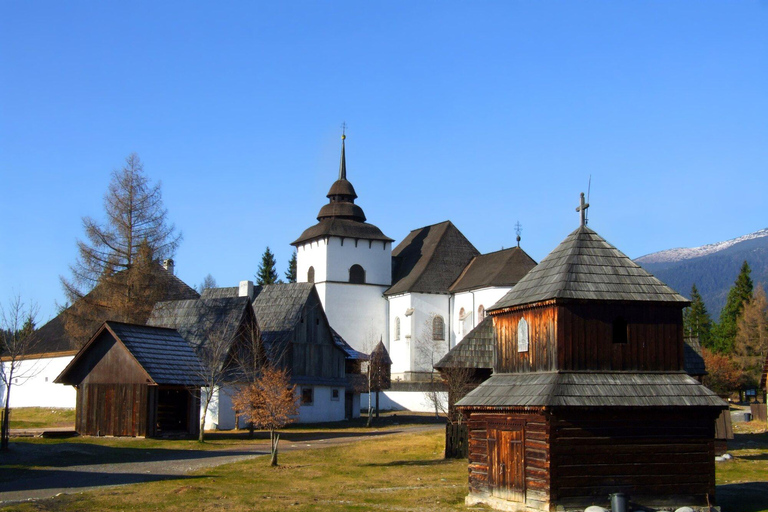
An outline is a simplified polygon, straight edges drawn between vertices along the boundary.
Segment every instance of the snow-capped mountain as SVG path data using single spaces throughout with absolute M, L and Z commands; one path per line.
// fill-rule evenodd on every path
M 640 257 L 634 261 L 641 264 L 663 263 L 674 262 L 696 258 L 712 254 L 729 248 L 742 242 L 764 237 L 768 237 L 768 227 L 750 234 L 729 240 L 691 248 L 678 248 L 665 250 Z
M 747 260 L 752 270 L 753 283 L 768 285 L 768 228 L 734 239 L 692 248 L 680 248 L 661 251 L 637 258 L 635 261 L 684 296 L 689 297 L 692 285 L 696 285 L 712 318 L 716 321 L 725 302 L 728 291 L 733 284 L 743 262 Z

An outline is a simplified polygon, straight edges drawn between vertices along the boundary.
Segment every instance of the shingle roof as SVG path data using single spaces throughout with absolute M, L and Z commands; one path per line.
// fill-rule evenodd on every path
M 91 351 L 91 347 L 98 343 L 105 331 L 122 343 L 155 383 L 166 385 L 201 386 L 205 384 L 201 376 L 202 370 L 200 362 L 192 348 L 176 330 L 149 326 L 107 321 L 103 325 L 54 381 L 66 384 L 79 384 L 79 382 L 71 382 L 68 377 L 84 358 L 85 354 Z
M 321 220 L 315 225 L 305 230 L 300 237 L 290 244 L 297 246 L 309 241 L 328 236 L 332 236 L 370 240 L 379 240 L 389 242 L 394 240 L 384 235 L 382 231 L 377 227 L 371 224 L 364 222 L 342 218 L 326 217 Z
M 335 330 L 331 328 L 332 337 L 336 346 L 345 352 L 345 359 L 352 360 L 359 360 L 364 361 L 369 360 L 369 355 L 358 351 L 351 347 Z
M 684 369 L 690 376 L 697 376 L 706 375 L 707 373 L 704 360 L 702 355 L 700 343 L 698 337 L 684 337 Z
M 312 283 L 283 283 L 264 286 L 258 297 L 252 302 L 262 333 L 273 333 L 287 331 L 292 331 L 299 322 L 302 309 L 308 300 L 314 286 Z
M 371 357 L 374 361 L 378 360 L 380 364 L 391 365 L 393 364 L 388 352 L 382 341 L 380 341 L 371 353 Z
M 223 340 L 234 340 L 236 331 L 240 326 L 246 313 L 246 309 L 250 306 L 250 299 L 246 297 L 231 297 L 223 298 L 171 301 L 158 303 L 153 310 L 147 323 L 151 326 L 175 329 L 197 350 L 213 337 Z
M 490 309 L 494 310 L 552 299 L 573 299 L 671 302 L 685 305 L 690 302 L 642 268 L 588 227 L 582 226 L 570 234 L 562 243 L 515 285 L 513 289 Z
M 454 284 L 450 287 L 450 291 L 454 293 L 473 289 L 497 286 L 513 286 L 523 278 L 530 270 L 536 266 L 536 262 L 524 251 L 518 247 L 511 248 L 477 256 L 469 263 Z
M 435 293 L 448 293 L 451 286 L 467 265 L 479 252 L 449 220 L 441 223 L 414 230 L 393 250 L 393 284 L 384 294 L 391 295 L 410 292 Z
M 202 291 L 200 298 L 205 299 L 239 297 L 239 287 L 217 287 L 215 288 L 208 288 Z
M 159 384 L 188 385 L 193 386 L 206 384 L 200 376 L 202 372 L 200 362 L 189 343 L 175 330 L 148 326 L 109 322 L 105 323 L 133 355 L 154 381 Z
M 35 349 L 34 354 L 48 354 L 62 352 L 75 352 L 80 348 L 68 334 L 65 328 L 63 315 L 71 308 L 67 309 L 36 330 L 33 334 L 33 345 Z M 158 263 L 156 267 L 159 285 L 163 286 L 164 292 L 163 300 L 186 299 L 198 298 L 200 295 L 175 275 L 168 272 Z M 95 297 L 99 295 L 103 285 L 98 285 L 85 296 Z M 109 320 L 106 316 L 101 321 Z
M 473 329 L 434 366 L 436 369 L 449 368 L 483 368 L 492 369 L 494 361 L 494 333 L 493 318 L 487 317 Z
M 499 407 L 530 407 L 549 406 L 553 407 L 594 406 L 639 407 L 686 407 L 690 406 L 727 408 L 726 404 L 713 392 L 685 373 L 610 373 L 590 372 L 576 373 L 540 372 L 538 373 L 498 374 L 494 375 L 458 402 L 456 406 Z

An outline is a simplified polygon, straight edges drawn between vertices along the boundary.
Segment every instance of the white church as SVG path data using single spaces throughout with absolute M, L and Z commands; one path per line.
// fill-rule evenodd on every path
M 331 326 L 355 349 L 368 353 L 382 339 L 392 359 L 393 390 L 386 393 L 393 398 L 398 397 L 398 384 L 421 382 L 432 370 L 430 362 L 434 363 L 483 320 L 486 311 L 511 289 L 537 263 L 518 247 L 482 255 L 451 222 L 447 221 L 413 230 L 393 249 L 393 241 L 376 226 L 368 222 L 362 208 L 356 204 L 357 194 L 347 176 L 344 135 L 342 138 L 341 158 L 338 179 L 332 184 L 327 196 L 330 201 L 319 210 L 316 224 L 308 228 L 292 244 L 297 250 L 297 281 L 314 283 Z M 422 357 L 425 345 L 434 353 L 430 359 Z M 419 408 L 416 403 L 410 403 L 411 408 Z

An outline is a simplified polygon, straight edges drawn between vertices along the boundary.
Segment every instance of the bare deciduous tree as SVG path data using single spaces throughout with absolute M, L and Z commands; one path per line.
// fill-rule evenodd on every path
M 201 294 L 207 289 L 217 288 L 217 283 L 214 277 L 209 273 L 205 277 L 202 283 L 197 286 L 197 291 Z
M 70 306 L 65 312 L 64 321 L 68 334 L 80 344 L 84 343 L 96 327 L 106 319 L 138 323 L 144 323 L 156 299 L 157 288 L 162 282 L 157 281 L 158 271 L 157 260 L 172 256 L 181 241 L 181 234 L 176 234 L 174 225 L 167 223 L 167 211 L 163 205 L 160 184 L 151 185 L 143 170 L 143 165 L 135 153 L 128 156 L 124 168 L 115 171 L 104 199 L 106 222 L 102 224 L 90 217 L 83 218 L 86 240 L 77 240 L 78 258 L 71 268 L 72 278 L 60 278 Z
M 286 425 L 295 421 L 299 410 L 298 399 L 295 392 L 296 386 L 290 384 L 290 378 L 287 370 L 274 367 L 270 365 L 263 368 L 255 381 L 245 386 L 232 397 L 233 407 L 239 415 L 251 423 L 257 428 L 270 431 L 271 453 L 270 466 L 278 466 L 278 444 L 280 435 L 278 431 Z
M 425 373 L 426 381 L 428 383 L 427 400 L 430 406 L 435 412 L 435 417 L 438 418 L 440 413 L 448 410 L 448 405 L 444 390 L 442 390 L 442 380 L 433 367 L 448 352 L 448 343 L 445 329 L 442 336 L 434 330 L 435 316 L 431 316 L 424 324 L 416 339 L 415 350 L 415 359 L 418 371 Z
M 17 294 L 6 306 L 0 305 L 0 349 L 1 353 L 0 368 L 0 377 L 5 388 L 4 405 L 4 412 L 0 429 L 0 449 L 7 450 L 9 441 L 10 427 L 10 399 L 12 386 L 21 385 L 42 370 L 35 363 L 23 365 L 25 356 L 34 353 L 37 340 L 32 334 L 35 328 L 35 320 L 38 310 L 37 305 L 33 304 L 26 305 Z

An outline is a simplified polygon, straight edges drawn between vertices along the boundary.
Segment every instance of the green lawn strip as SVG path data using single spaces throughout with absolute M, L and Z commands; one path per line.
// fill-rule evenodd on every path
M 749 424 L 739 424 L 734 427 L 736 431 L 735 439 L 728 442 L 729 448 L 728 453 L 733 457 L 730 461 L 716 462 L 717 501 L 724 512 L 768 512 L 768 432 L 765 432 L 765 427 L 755 425 L 756 421 Z
M 54 408 L 26 407 L 24 408 L 12 408 L 10 416 L 11 420 L 10 425 L 11 429 L 47 428 L 66 427 L 70 427 L 74 428 L 75 420 L 75 409 Z
M 357 442 L 352 445 L 282 453 L 279 468 L 269 468 L 267 458 L 263 457 L 192 473 L 189 478 L 126 486 L 12 506 L 7 509 L 23 511 L 38 510 L 72 511 L 81 510 L 148 510 L 169 511 L 214 510 L 240 511 L 251 510 L 283 512 L 290 510 L 322 511 L 387 510 L 395 511 L 438 510 L 465 510 L 463 502 L 466 491 L 466 460 L 446 461 L 442 459 L 444 436 L 442 432 L 417 433 Z

